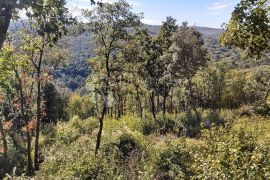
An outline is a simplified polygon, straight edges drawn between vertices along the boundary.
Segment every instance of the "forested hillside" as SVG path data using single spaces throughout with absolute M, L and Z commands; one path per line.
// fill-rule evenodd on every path
M 82 88 L 82 92 L 85 93 L 84 87 L 86 83 L 87 78 L 91 72 L 90 69 L 89 58 L 94 56 L 94 44 L 91 40 L 91 36 L 90 36 L 89 32 L 81 31 L 82 32 L 77 32 L 73 34 L 66 37 L 59 42 L 62 45 L 71 52 L 69 59 L 70 58 L 65 67 L 63 67 L 55 72 L 55 76 L 54 76 L 56 80 L 58 85 L 62 87 L 68 87 L 72 91 Z M 222 31 L 221 29 L 217 29 L 202 27 L 195 27 L 199 32 L 203 34 L 203 37 L 205 42 L 205 46 L 209 49 L 209 53 L 211 54 L 211 59 L 215 61 L 222 60 L 220 59 L 226 58 L 234 60 L 239 59 L 239 55 L 234 51 L 220 45 L 219 40 Z M 152 35 L 156 35 L 160 28 L 160 26 L 146 25 L 144 26 L 149 29 Z
M 124 0 L 110 3 L 91 0 L 90 8 L 81 9 L 80 14 L 85 19 L 83 23 L 74 18 L 65 0 L 10 0 L 0 2 L 0 179 L 80 179 L 84 180 L 95 179 L 148 179 L 152 180 L 209 179 L 225 180 L 230 179 L 270 179 L 270 67 L 269 52 L 270 33 L 269 0 L 241 0 L 236 6 L 223 30 L 211 28 L 190 26 L 187 21 L 181 22 L 170 16 L 165 17 L 160 26 L 142 24 L 143 16 L 134 12 L 131 5 Z M 20 18 L 20 12 L 25 14 Z M 219 3 L 213 5 L 220 7 Z
M 59 43 L 64 45 L 63 46 L 71 52 L 69 59 L 65 66 L 55 72 L 55 76 L 56 82 L 60 87 L 66 87 L 72 91 L 78 90 L 84 93 L 87 91 L 85 88 L 87 78 L 91 72 L 90 68 L 89 59 L 91 57 L 94 55 L 94 44 L 91 40 L 90 32 L 80 31 L 68 36 L 63 38 Z M 203 27 L 194 27 L 201 33 L 202 33 L 206 48 L 207 48 L 212 61 L 229 61 L 233 64 L 236 69 L 238 67 L 243 68 L 247 68 L 254 65 L 254 63 L 252 59 L 239 62 L 240 56 L 238 51 L 232 48 L 222 47 L 220 44 L 219 39 L 223 31 L 222 29 L 218 29 Z M 144 26 L 149 29 L 152 35 L 156 35 L 160 28 L 160 26 L 146 25 Z M 264 60 L 260 60 L 259 64 L 269 64 L 266 57 Z

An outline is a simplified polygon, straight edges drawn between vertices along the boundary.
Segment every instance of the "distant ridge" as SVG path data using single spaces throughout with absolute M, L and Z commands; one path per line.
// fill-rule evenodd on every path
M 195 26 L 195 27 L 198 31 L 204 35 L 220 35 L 223 31 L 223 29 L 216 28 L 204 27 L 199 26 Z M 157 33 L 159 30 L 161 26 L 159 25 L 152 25 L 144 24 L 144 28 L 145 27 L 150 30 L 150 33 L 151 31 L 153 35 L 157 34 Z

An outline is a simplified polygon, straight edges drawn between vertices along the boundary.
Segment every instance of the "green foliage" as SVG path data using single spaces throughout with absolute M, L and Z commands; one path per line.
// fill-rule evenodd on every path
M 221 40 L 222 43 L 229 46 L 235 46 L 240 48 L 244 50 L 247 55 L 252 57 L 254 56 L 260 58 L 263 52 L 269 50 L 270 28 L 269 10 L 270 6 L 269 4 L 269 0 L 241 0 L 241 2 L 236 6 L 234 12 L 233 10 L 232 16 L 230 22 L 226 26 L 226 32 L 222 35 Z
M 182 131 L 178 132 L 181 134 L 188 137 L 195 137 L 195 136 L 200 130 L 200 124 L 198 124 L 198 118 L 194 111 L 188 111 L 184 113 L 182 113 L 177 117 Z M 199 118 L 201 118 L 200 116 Z
M 190 169 L 189 171 L 191 157 L 187 151 L 185 150 L 185 146 L 182 142 L 182 144 L 171 142 L 167 145 L 167 147 L 163 149 L 159 152 L 158 157 L 155 163 L 156 165 L 156 177 L 159 179 L 188 179 L 190 176 Z
M 250 117 L 253 113 L 254 115 L 254 111 L 252 107 L 247 105 L 243 105 L 245 106 L 241 106 L 241 107 L 237 109 L 237 114 L 239 114 L 239 116 L 245 116 Z
M 167 115 L 157 117 L 156 123 L 157 125 L 157 131 L 161 134 L 163 135 L 169 133 L 176 133 L 177 131 L 177 125 L 176 118 L 172 116 L 174 115 L 169 115 L 165 114 Z
M 58 121 L 62 120 L 66 120 L 68 119 L 67 110 L 67 99 L 69 99 L 62 94 L 60 94 L 52 83 L 47 83 L 43 88 L 44 97 L 45 105 L 46 116 L 43 120 L 43 122 L 48 123 L 54 122 L 55 123 Z
M 257 102 L 256 104 L 255 102 L 254 109 L 255 113 L 262 116 L 269 116 L 270 114 L 270 105 L 264 102 Z
M 143 120 L 142 123 L 142 127 L 143 131 L 142 131 L 144 135 L 149 135 L 157 131 L 157 129 L 158 129 L 155 121 L 151 118 L 147 118 Z
M 135 136 L 131 134 L 126 133 L 121 135 L 120 136 L 116 141 L 116 147 L 117 147 L 120 154 L 120 157 L 123 157 L 124 159 L 129 157 L 136 153 L 141 154 L 142 152 L 143 145 L 140 139 L 136 138 Z
M 77 115 L 82 119 L 86 119 L 91 116 L 95 115 L 95 106 L 92 100 L 89 96 L 81 96 L 76 94 L 72 96 L 71 96 L 68 103 L 68 112 L 71 118 L 72 117 Z
M 195 174 L 195 178 L 214 179 L 239 179 L 243 178 L 252 179 L 260 179 L 269 178 L 269 159 L 268 148 L 259 141 L 256 140 L 254 136 L 246 133 L 242 130 L 238 132 L 231 132 L 226 129 L 215 129 L 217 130 L 207 131 L 207 149 L 194 152 L 193 156 L 194 158 L 193 171 L 196 175 Z
M 223 118 L 221 117 L 220 116 L 219 112 L 215 110 L 207 110 L 205 111 L 204 111 L 202 116 L 203 116 L 205 126 L 204 124 L 204 126 L 208 128 L 211 127 L 212 124 L 219 126 L 219 125 L 223 125 L 225 123 Z

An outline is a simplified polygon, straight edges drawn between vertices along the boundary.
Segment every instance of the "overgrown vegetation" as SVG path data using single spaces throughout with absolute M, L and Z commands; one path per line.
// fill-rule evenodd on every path
M 221 42 L 230 48 L 220 48 L 217 43 L 221 30 L 214 35 L 208 32 L 216 30 L 191 27 L 184 21 L 180 27 L 174 17 L 167 17 L 160 27 L 142 25 L 142 15 L 134 13 L 130 4 L 123 0 L 112 3 L 97 2 L 92 9 L 81 11 L 86 23 L 77 22 L 70 16 L 64 0 L 32 0 L 0 3 L 5 8 L 0 8 L 0 14 L 10 8 L 14 10 L 3 15 L 5 24 L 0 20 L 0 48 L 0 178 L 13 179 L 170 179 L 270 179 L 270 96 L 269 39 L 269 0 L 257 0 L 253 1 L 243 0 L 238 4 L 226 29 L 221 38 Z M 7 35 L 6 30 L 12 15 L 22 9 L 27 12 L 18 29 L 10 28 Z M 83 39 L 84 43 L 71 44 L 78 39 Z M 78 46 L 83 50 L 75 53 Z M 16 23 L 21 19 L 17 16 Z M 198 30 L 204 31 L 202 35 Z

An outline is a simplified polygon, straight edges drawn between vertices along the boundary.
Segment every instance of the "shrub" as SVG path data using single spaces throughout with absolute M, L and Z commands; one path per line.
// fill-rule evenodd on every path
M 190 137 L 196 137 L 198 134 L 200 130 L 200 126 L 199 119 L 201 119 L 201 117 L 197 117 L 197 116 L 194 112 L 190 111 L 189 111 L 185 113 L 181 113 L 177 118 L 177 120 L 178 124 L 182 124 L 177 126 L 179 126 L 181 131 L 182 131 L 181 134 L 182 135 Z
M 254 106 L 254 110 L 256 114 L 263 116 L 269 116 L 270 114 L 270 107 L 267 103 L 263 102 L 257 102 Z
M 190 175 L 190 169 L 189 171 L 190 166 L 190 162 L 191 158 L 189 154 L 185 149 L 185 148 L 182 144 L 176 143 L 169 143 L 167 147 L 162 150 L 161 150 L 155 163 L 156 165 L 156 175 L 157 179 L 162 179 L 166 180 L 175 179 L 187 179 Z
M 215 110 L 209 110 L 207 111 L 206 111 L 203 113 L 204 125 L 205 128 L 210 128 L 212 124 L 214 124 L 218 126 L 221 125 L 223 125 L 225 122 L 223 118 L 221 118 L 219 112 L 218 112 Z
M 236 113 L 240 116 L 245 116 L 250 117 L 254 112 L 254 111 L 250 106 L 244 105 L 245 106 L 241 106 L 239 109 L 238 108 Z
M 144 145 L 143 138 L 139 133 L 134 133 L 132 134 L 126 132 L 119 136 L 115 143 L 114 143 L 117 148 L 118 152 L 118 153 L 120 156 L 120 157 L 125 159 L 131 156 L 136 153 L 137 154 L 142 154 L 143 149 Z
M 142 121 L 142 131 L 144 135 L 149 135 L 157 131 L 157 126 L 154 120 L 150 119 L 146 119 Z
M 91 116 L 95 115 L 95 106 L 90 97 L 86 96 L 81 97 L 81 96 L 76 94 L 72 96 L 71 96 L 68 103 L 68 112 L 70 116 L 70 117 L 75 116 L 79 116 L 79 118 L 84 119 L 86 119 Z
M 206 150 L 196 150 L 192 155 L 194 162 L 192 166 L 193 171 L 194 175 L 192 179 L 270 179 L 269 153 L 268 152 L 269 148 L 257 141 L 255 137 L 251 135 L 246 133 L 242 130 L 239 132 L 232 132 L 225 128 L 220 128 L 218 129 L 207 130 L 208 134 L 207 137 L 206 142 L 208 146 Z
M 176 122 L 175 118 L 172 116 L 168 115 L 162 116 L 164 115 L 157 117 L 157 122 L 158 132 L 163 135 L 169 133 L 175 133 L 177 131 Z

